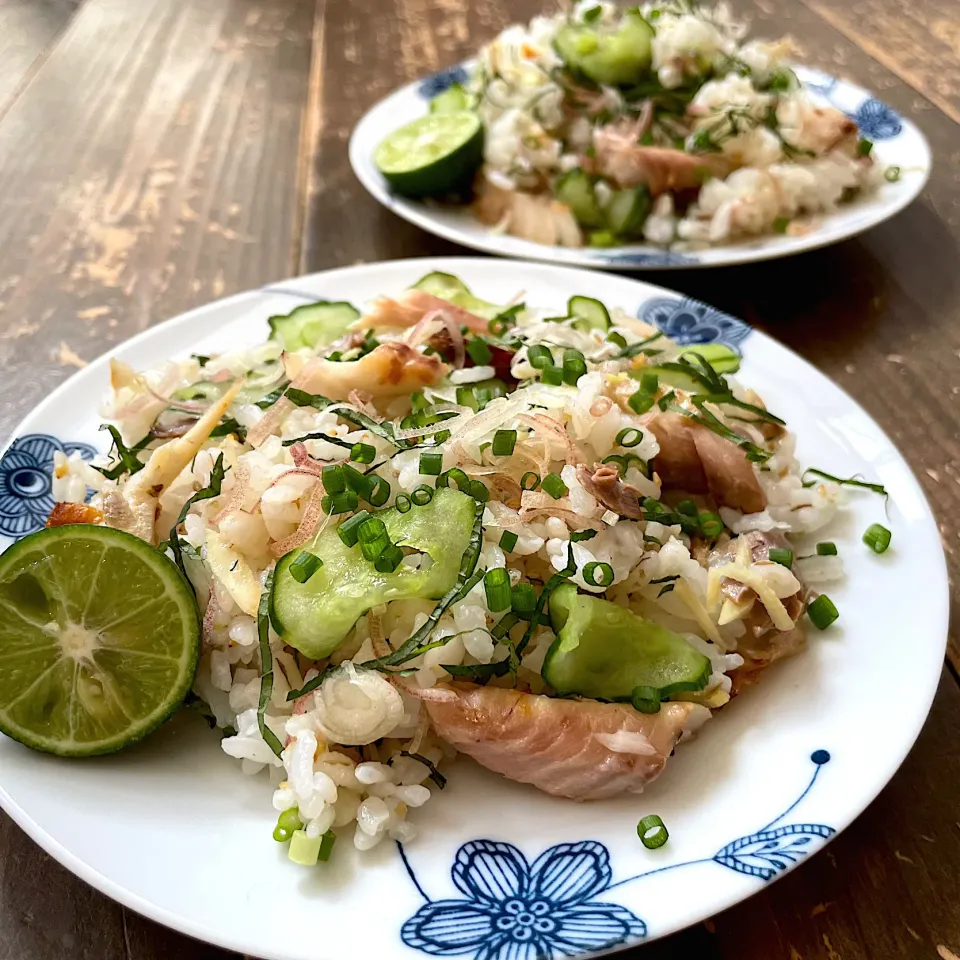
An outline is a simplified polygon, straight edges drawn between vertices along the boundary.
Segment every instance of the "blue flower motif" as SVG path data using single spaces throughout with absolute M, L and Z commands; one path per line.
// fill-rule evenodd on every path
M 473 955 L 474 960 L 545 960 L 609 949 L 646 936 L 646 925 L 625 907 L 593 899 L 611 886 L 610 854 L 604 845 L 595 841 L 559 844 L 548 849 L 530 865 L 521 850 L 511 844 L 477 839 L 459 848 L 451 873 L 454 884 L 465 898 L 429 902 L 404 924 L 401 935 L 405 944 L 434 956 Z
M 57 451 L 68 455 L 78 451 L 84 459 L 90 459 L 97 454 L 97 449 L 85 443 L 63 442 L 48 434 L 29 434 L 17 439 L 0 459 L 0 535 L 18 539 L 43 528 L 54 505 L 52 490 L 52 476 L 54 455 Z
M 699 262 L 697 258 L 689 255 L 670 251 L 649 253 L 609 254 L 598 255 L 598 259 L 602 260 L 604 264 L 623 268 L 636 267 L 668 267 L 693 265 Z
M 900 115 L 886 104 L 875 98 L 868 98 L 862 102 L 852 117 L 863 135 L 875 141 L 881 141 L 895 138 L 901 133 L 903 126 Z
M 803 80 L 802 85 L 805 88 L 828 98 L 837 86 L 838 82 L 837 78 L 825 73 L 811 71 L 809 76 Z
M 465 85 L 469 79 L 467 71 L 463 66 L 457 65 L 441 71 L 426 78 L 419 84 L 418 93 L 423 99 L 430 100 L 456 84 Z
M 753 330 L 742 321 L 697 300 L 690 298 L 657 297 L 643 303 L 639 312 L 640 319 L 655 325 L 669 337 L 681 345 L 713 343 L 721 343 L 735 350 Z

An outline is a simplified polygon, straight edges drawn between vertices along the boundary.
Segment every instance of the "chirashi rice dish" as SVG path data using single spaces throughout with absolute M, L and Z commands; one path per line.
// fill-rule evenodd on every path
M 142 466 L 103 474 L 76 456 L 56 460 L 55 495 L 62 509 L 159 543 L 171 528 L 202 614 L 203 653 L 193 692 L 245 773 L 269 775 L 283 840 L 298 826 L 312 840 L 345 827 L 360 850 L 416 835 L 416 811 L 444 781 L 441 769 L 460 750 L 502 775 L 579 801 L 639 790 L 660 772 L 672 751 L 774 661 L 802 650 L 810 586 L 842 576 L 841 558 L 816 551 L 811 535 L 834 517 L 844 491 L 829 479 L 803 483 L 790 431 L 754 392 L 731 377 L 740 359 L 724 347 L 683 348 L 632 316 L 587 297 L 572 297 L 565 316 L 522 304 L 495 306 L 477 298 L 456 277 L 432 273 L 414 287 L 360 306 L 320 303 L 271 320 L 271 338 L 251 349 L 173 361 L 142 373 L 113 361 L 112 394 L 101 413 L 119 431 L 120 443 L 95 465 L 116 468 L 120 452 Z M 272 690 L 265 686 L 258 621 L 271 654 Z M 190 465 L 164 477 L 164 457 L 176 450 Z M 199 491 L 181 524 L 181 507 Z M 81 508 L 88 486 L 97 493 Z
M 431 115 L 409 126 L 422 138 L 455 139 L 455 131 L 470 129 L 464 115 L 475 114 L 479 148 L 469 156 L 466 144 L 449 158 L 433 156 L 404 180 L 410 161 L 389 154 L 389 137 L 375 158 L 397 193 L 442 198 L 455 187 L 474 194 L 473 213 L 494 229 L 542 244 L 575 247 L 644 242 L 683 251 L 774 232 L 800 236 L 817 230 L 822 216 L 900 176 L 897 168 L 878 162 L 851 118 L 800 84 L 790 64 L 799 52 L 789 38 L 777 40 L 747 39 L 747 26 L 733 17 L 728 8 L 678 0 L 627 7 L 582 0 L 565 11 L 508 27 L 482 49 L 466 83 L 441 92 L 431 104 Z M 459 162 L 461 181 L 452 183 Z

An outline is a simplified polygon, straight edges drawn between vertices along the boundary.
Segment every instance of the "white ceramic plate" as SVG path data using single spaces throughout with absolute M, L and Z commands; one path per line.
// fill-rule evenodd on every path
M 389 842 L 362 856 L 342 839 L 330 864 L 310 870 L 294 867 L 271 836 L 274 819 L 266 777 L 246 778 L 198 718 L 181 715 L 139 747 L 112 757 L 72 762 L 46 757 L 0 737 L 0 804 L 45 849 L 86 881 L 135 910 L 191 935 L 252 955 L 280 960 L 414 960 L 423 954 L 507 960 L 578 956 L 659 937 L 743 900 L 804 859 L 860 813 L 893 775 L 919 732 L 937 686 L 947 633 L 947 578 L 937 527 L 918 484 L 891 442 L 864 411 L 824 376 L 769 337 L 714 309 L 646 284 L 611 276 L 603 284 L 606 303 L 637 312 L 683 342 L 723 341 L 744 351 L 743 376 L 798 433 L 801 461 L 843 476 L 860 474 L 885 484 L 890 493 L 887 518 L 882 497 L 856 492 L 845 518 L 822 535 L 836 541 L 850 576 L 830 591 L 842 617 L 827 633 L 812 630 L 808 652 L 774 668 L 678 751 L 665 772 L 644 794 L 584 805 L 557 799 L 502 779 L 462 758 L 449 769 L 449 786 L 415 817 L 422 835 L 402 851 Z M 597 275 L 565 268 L 487 259 L 405 260 L 330 271 L 216 302 L 143 333 L 112 354 L 138 367 L 169 357 L 259 341 L 267 334 L 266 317 L 319 297 L 363 302 L 381 293 L 397 293 L 432 269 L 458 274 L 481 297 L 504 303 L 522 289 L 528 302 L 560 310 L 572 294 L 596 292 Z M 25 420 L 0 464 L 0 529 L 7 535 L 39 528 L 50 505 L 48 471 L 55 448 L 106 449 L 96 410 L 109 381 L 105 356 L 75 375 Z M 659 813 L 671 831 L 668 845 L 648 852 L 635 835 L 639 817 Z M 878 558 L 859 541 L 863 529 L 878 520 L 893 529 L 893 547 Z M 889 690 L 896 690 L 897 710 L 878 708 Z
M 453 83 L 465 81 L 470 61 L 401 88 L 375 105 L 358 123 L 349 142 L 350 164 L 361 183 L 380 203 L 421 228 L 456 243 L 492 254 L 609 269 L 666 269 L 729 265 L 777 258 L 829 245 L 860 233 L 896 215 L 919 195 L 931 173 L 930 147 L 917 127 L 864 89 L 811 68 L 795 67 L 799 79 L 817 98 L 841 110 L 856 121 L 863 135 L 875 142 L 875 155 L 880 162 L 901 167 L 901 180 L 883 184 L 879 192 L 822 218 L 821 227 L 805 236 L 771 235 L 749 240 L 735 241 L 697 251 L 672 252 L 645 243 L 609 248 L 571 248 L 543 245 L 497 233 L 477 221 L 466 209 L 425 203 L 394 195 L 373 163 L 374 150 L 389 132 L 426 113 L 429 99 Z

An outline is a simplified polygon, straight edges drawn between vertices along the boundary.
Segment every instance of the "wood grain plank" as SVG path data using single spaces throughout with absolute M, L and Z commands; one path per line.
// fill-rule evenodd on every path
M 34 72 L 0 123 L 0 400 L 0 436 L 6 436 L 19 417 L 79 365 L 146 326 L 211 298 L 289 275 L 295 268 L 297 144 L 307 91 L 314 0 L 197 0 L 185 4 L 174 0 L 88 0 L 54 50 Z M 121 908 L 56 865 L 5 817 L 0 815 L 0 960 L 158 960 L 174 956 L 192 960 L 226 959 L 231 955 L 172 933 Z M 0 17 L 0 48 L 9 40 Z
M 5 112 L 70 21 L 76 4 L 64 0 L 0 0 L 0 117 Z
M 91 0 L 77 14 L 76 21 L 0 123 L 0 365 L 9 375 L 0 386 L 0 434 L 6 435 L 20 415 L 75 368 L 149 324 L 215 297 L 286 276 L 296 269 L 290 255 L 297 217 L 296 158 L 309 66 L 314 0 L 199 0 L 184 5 L 171 0 Z
M 934 103 L 948 116 L 960 124 L 960 13 L 955 0 L 925 0 L 920 4 L 906 0 L 801 0 L 804 4 L 851 41 Z

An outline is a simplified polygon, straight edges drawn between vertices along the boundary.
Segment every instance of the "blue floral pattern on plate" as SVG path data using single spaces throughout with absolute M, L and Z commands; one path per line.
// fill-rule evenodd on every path
M 881 141 L 892 139 L 896 137 L 901 133 L 903 126 L 900 115 L 886 104 L 879 100 L 871 97 L 863 101 L 852 116 L 862 134 L 872 140 Z
M 666 250 L 661 252 L 644 253 L 604 254 L 599 257 L 605 264 L 621 268 L 640 267 L 669 267 L 694 265 L 699 262 L 696 257 L 686 254 Z
M 52 477 L 54 454 L 58 451 L 68 456 L 78 451 L 85 460 L 91 459 L 99 452 L 89 444 L 74 442 L 63 442 L 49 434 L 28 434 L 16 439 L 0 460 L 0 535 L 18 539 L 43 528 L 55 502 L 52 491 Z
M 463 66 L 457 65 L 441 71 L 426 78 L 418 86 L 418 93 L 424 99 L 428 100 L 432 99 L 456 84 L 465 85 L 469 79 L 467 71 Z
M 656 326 L 672 339 L 681 345 L 719 343 L 736 350 L 752 331 L 751 327 L 739 319 L 695 299 L 689 298 L 657 297 L 644 302 L 639 311 L 639 318 Z
M 486 839 L 469 841 L 458 849 L 451 872 L 452 882 L 463 898 L 430 901 L 413 870 L 401 844 L 397 845 L 408 875 L 426 902 L 403 926 L 400 934 L 405 945 L 433 956 L 473 955 L 474 960 L 547 960 L 609 950 L 646 937 L 647 925 L 628 908 L 597 898 L 616 888 L 665 871 L 713 862 L 742 874 L 767 881 L 797 862 L 817 839 L 826 840 L 836 832 L 832 827 L 814 823 L 798 823 L 777 827 L 808 795 L 831 756 L 825 749 L 810 754 L 815 770 L 804 791 L 784 812 L 757 832 L 729 842 L 711 857 L 662 866 L 613 883 L 609 848 L 595 840 L 558 844 L 547 849 L 532 864 L 515 845 Z

